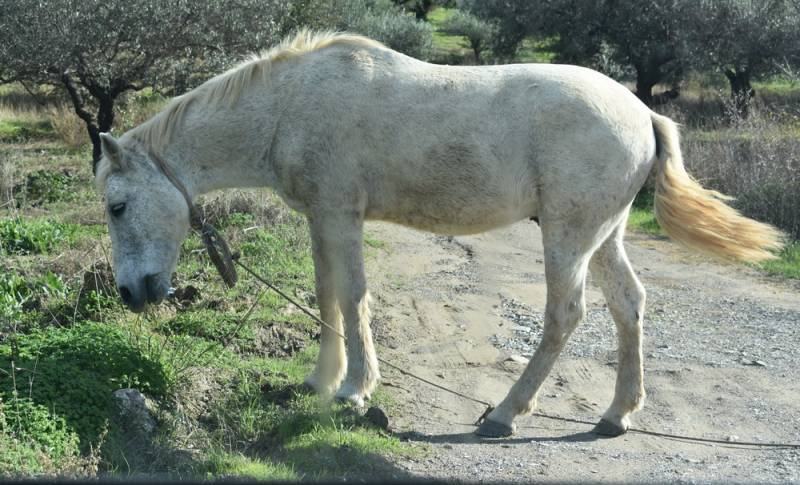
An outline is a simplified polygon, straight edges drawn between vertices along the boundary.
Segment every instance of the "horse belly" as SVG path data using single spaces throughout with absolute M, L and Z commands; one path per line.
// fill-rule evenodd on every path
M 522 219 L 535 216 L 537 208 L 535 184 L 526 182 L 524 178 L 515 177 L 510 173 L 490 173 L 484 170 L 471 170 L 462 166 L 457 170 L 447 170 L 446 175 L 439 176 L 428 170 L 421 170 L 411 179 L 396 178 L 390 183 L 383 183 L 379 194 L 371 195 L 366 217 L 370 219 L 384 220 L 435 233 L 451 235 L 461 235 L 478 233 L 511 224 Z

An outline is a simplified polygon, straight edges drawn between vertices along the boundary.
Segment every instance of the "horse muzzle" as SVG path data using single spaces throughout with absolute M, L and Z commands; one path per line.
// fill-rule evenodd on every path
M 136 313 L 141 313 L 146 308 L 147 304 L 158 304 L 166 297 L 168 290 L 168 285 L 162 283 L 158 274 L 150 274 L 131 285 L 119 285 L 118 290 L 121 298 L 126 306 L 132 311 Z

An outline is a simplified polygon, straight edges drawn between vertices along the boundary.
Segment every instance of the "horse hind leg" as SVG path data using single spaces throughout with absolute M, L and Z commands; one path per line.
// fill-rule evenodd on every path
M 595 253 L 590 263 L 590 269 L 594 278 L 600 286 L 606 299 L 617 328 L 618 340 L 618 368 L 614 399 L 595 429 L 596 433 L 609 436 L 618 436 L 626 432 L 630 424 L 630 414 L 642 408 L 645 397 L 643 382 L 642 341 L 642 320 L 645 303 L 645 290 L 637 278 L 629 262 L 623 246 L 623 239 L 625 220 Z
M 479 435 L 491 437 L 510 436 L 514 430 L 513 421 L 517 415 L 530 413 L 535 407 L 537 393 L 571 334 L 585 314 L 584 286 L 589 261 L 594 244 L 593 238 L 581 239 L 570 235 L 568 226 L 559 224 L 555 227 L 543 223 L 543 235 L 545 250 L 545 271 L 547 287 L 547 299 L 543 337 L 532 358 L 521 376 L 498 407 L 491 412 L 476 431 Z

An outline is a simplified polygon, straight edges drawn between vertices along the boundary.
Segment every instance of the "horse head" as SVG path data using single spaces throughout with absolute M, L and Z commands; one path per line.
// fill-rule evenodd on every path
M 112 244 L 114 275 L 121 298 L 129 309 L 135 312 L 142 312 L 148 303 L 157 304 L 165 298 L 171 285 L 171 278 L 177 263 L 180 246 L 190 227 L 188 203 L 182 193 L 160 170 L 151 156 L 136 143 L 125 141 L 125 137 L 118 141 L 108 134 L 101 134 L 103 158 L 98 164 L 96 183 L 105 200 L 108 226 Z

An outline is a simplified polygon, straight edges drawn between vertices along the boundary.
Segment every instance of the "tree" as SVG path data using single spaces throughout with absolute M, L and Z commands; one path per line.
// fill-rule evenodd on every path
M 652 91 L 656 84 L 678 78 L 686 66 L 687 30 L 685 25 L 687 16 L 691 15 L 692 0 L 542 0 L 534 4 L 525 0 L 473 0 L 467 5 L 478 15 L 496 22 L 500 31 L 498 38 L 507 43 L 502 49 L 512 53 L 526 36 L 532 35 L 553 40 L 551 47 L 556 53 L 556 61 L 594 66 L 599 55 L 609 55 L 619 64 L 632 67 L 636 75 L 636 94 L 648 105 L 655 103 Z
M 463 0 L 462 9 L 494 25 L 494 33 L 492 37 L 491 48 L 495 57 L 502 59 L 513 59 L 518 49 L 525 37 L 540 30 L 538 23 L 542 16 L 540 9 L 547 6 L 547 2 L 532 2 L 521 0 Z
M 93 147 L 93 169 L 101 155 L 99 133 L 110 131 L 114 120 L 115 105 L 123 93 L 149 86 L 171 85 L 179 91 L 219 70 L 222 65 L 243 54 L 256 51 L 268 45 L 289 28 L 287 2 L 279 0 L 205 0 L 199 3 L 188 0 L 48 0 L 33 2 L 26 0 L 5 0 L 0 20 L 0 82 L 22 81 L 63 86 L 77 114 L 85 122 Z
M 729 81 L 732 103 L 738 114 L 744 116 L 748 113 L 750 101 L 755 94 L 751 81 L 757 78 L 781 72 L 781 67 L 796 60 L 798 56 L 798 42 L 800 42 L 798 14 L 789 0 L 707 0 L 698 4 L 697 26 L 692 29 L 695 39 L 693 43 L 697 48 L 694 56 L 723 73 Z
M 474 54 L 476 63 L 481 64 L 481 54 L 491 41 L 493 37 L 495 29 L 494 25 L 468 12 L 458 10 L 447 18 L 441 30 L 446 33 L 453 35 L 459 35 L 466 38 Z

